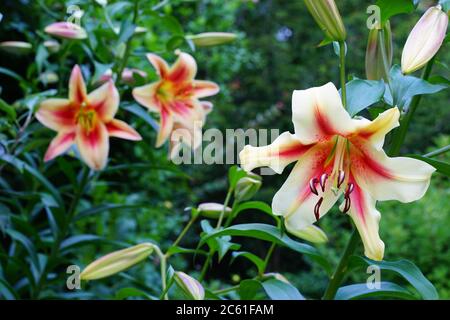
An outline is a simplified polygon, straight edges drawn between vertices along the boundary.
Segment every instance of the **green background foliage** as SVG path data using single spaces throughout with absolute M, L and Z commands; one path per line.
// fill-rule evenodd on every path
M 127 111 L 125 102 L 121 105 L 120 118 L 133 125 L 145 139 L 137 144 L 113 139 L 107 170 L 93 176 L 78 207 L 78 218 L 70 230 L 71 241 L 65 243 L 64 255 L 51 258 L 52 245 L 71 203 L 76 196 L 77 176 L 81 177 L 81 165 L 76 158 L 69 156 L 60 157 L 51 164 L 43 164 L 42 157 L 53 133 L 34 120 L 23 134 L 18 128 L 43 97 L 32 95 L 44 91 L 53 96 L 58 85 L 45 85 L 38 81 L 39 74 L 45 71 L 57 71 L 64 88 L 73 63 L 82 64 L 84 73 L 93 79 L 116 60 L 128 38 L 126 24 L 118 36 L 108 27 L 102 9 L 93 1 L 3 0 L 1 8 L 0 41 L 15 40 L 30 41 L 34 54 L 15 56 L 0 51 L 0 67 L 14 71 L 13 77 L 0 72 L 1 100 L 0 135 L 2 163 L 0 169 L 0 296 L 23 298 L 119 298 L 128 296 L 127 287 L 134 287 L 159 297 L 159 260 L 155 258 L 126 272 L 101 281 L 84 284 L 82 291 L 68 291 L 65 286 L 67 264 L 84 266 L 104 254 L 131 244 L 149 241 L 167 249 L 190 218 L 190 209 L 202 202 L 222 202 L 226 195 L 228 166 L 223 165 L 174 165 L 167 160 L 167 149 L 154 149 L 155 130 L 144 120 Z M 317 47 L 323 36 L 308 13 L 302 1 L 274 0 L 245 1 L 239 0 L 173 0 L 154 11 L 159 1 L 147 1 L 136 24 L 148 28 L 147 32 L 131 39 L 133 50 L 127 65 L 147 71 L 149 79 L 136 79 L 136 86 L 157 78 L 143 54 L 154 51 L 170 61 L 174 60 L 173 48 L 191 51 L 183 36 L 208 31 L 236 32 L 239 39 L 228 45 L 198 49 L 193 53 L 199 65 L 199 79 L 210 79 L 221 85 L 221 93 L 212 99 L 215 109 L 208 118 L 206 128 L 271 128 L 292 131 L 290 102 L 292 90 L 321 85 L 331 81 L 338 85 L 337 59 L 332 46 Z M 386 260 L 407 259 L 413 261 L 436 287 L 441 298 L 450 299 L 450 228 L 450 185 L 448 177 L 435 174 L 428 192 L 421 201 L 411 204 L 389 202 L 378 205 L 382 218 L 380 227 L 381 237 L 386 244 Z M 423 154 L 450 144 L 450 92 L 444 91 L 423 99 L 408 133 L 402 154 Z M 266 271 L 282 273 L 306 297 L 320 298 L 327 283 L 327 274 L 306 256 L 282 247 L 277 247 Z M 364 59 L 368 32 L 366 9 L 373 1 L 341 0 L 338 4 L 348 32 L 348 78 L 365 78 Z M 62 65 L 59 54 L 49 54 L 41 44 L 47 37 L 42 30 L 47 24 L 66 19 L 65 9 L 70 4 L 76 4 L 86 11 L 81 23 L 90 34 L 88 41 L 73 46 Z M 219 262 L 216 257 L 206 279 L 212 290 L 256 276 L 258 271 L 252 263 L 242 258 L 232 259 L 229 253 Z M 333 263 L 337 262 L 351 231 L 350 219 L 335 209 L 319 222 L 330 241 L 317 249 Z M 392 17 L 391 24 L 394 35 L 394 63 L 399 63 L 403 45 L 409 32 L 422 13 L 419 8 L 418 12 Z M 171 257 L 172 267 L 194 276 L 199 276 L 204 257 L 188 254 Z M 263 177 L 263 187 L 254 198 L 269 203 L 289 173 L 290 167 L 281 175 Z M 133 1 L 110 1 L 109 15 L 117 24 L 130 19 Z M 250 251 L 261 258 L 271 245 L 256 239 L 232 238 L 243 246 L 240 251 Z M 235 223 L 272 223 L 272 218 L 253 209 L 239 215 Z M 433 73 L 448 78 L 449 55 L 446 44 L 441 50 Z M 196 248 L 202 228 L 197 222 L 183 240 L 182 247 Z M 351 272 L 347 283 L 364 282 L 368 275 L 363 268 Z M 124 87 L 122 98 L 132 108 L 131 88 Z M 6 161 L 5 151 L 14 151 L 17 160 Z M 382 281 L 392 281 L 391 274 L 382 272 Z M 450 155 L 442 155 L 435 159 L 450 162 Z M 174 297 L 181 297 L 181 293 L 174 291 Z M 22 162 L 31 167 L 28 171 Z

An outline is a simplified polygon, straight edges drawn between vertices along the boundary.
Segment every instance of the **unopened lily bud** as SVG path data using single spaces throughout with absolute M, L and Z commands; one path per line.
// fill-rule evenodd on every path
M 44 31 L 49 34 L 55 36 L 68 39 L 83 39 L 87 38 L 87 34 L 84 28 L 81 27 L 76 24 L 69 22 L 56 22 L 46 27 Z
M 408 74 L 420 69 L 429 61 L 433 58 L 440 48 L 445 38 L 448 24 L 448 15 L 441 10 L 441 6 L 436 6 L 428 9 L 414 27 L 409 35 L 403 50 L 401 62 L 402 71 L 404 74 Z
M 224 210 L 224 208 L 223 204 L 215 203 L 203 203 L 198 206 L 197 211 L 198 213 L 204 217 L 214 219 L 218 219 L 222 213 L 223 211 L 224 211 L 224 216 L 224 217 L 228 217 L 232 210 L 231 208 L 227 207 L 226 206 L 225 211 Z
M 4 51 L 13 54 L 25 54 L 31 51 L 32 47 L 31 43 L 19 41 L 5 41 L 0 43 L 0 48 Z
M 105 7 L 108 3 L 108 1 L 106 0 L 95 0 L 99 5 Z
M 346 38 L 346 31 L 341 16 L 337 7 L 334 0 L 304 0 L 307 7 L 316 22 L 330 40 L 339 41 L 344 41 Z
M 289 220 L 285 220 L 285 225 L 288 232 L 297 237 L 304 240 L 314 243 L 321 244 L 319 243 L 324 243 L 328 241 L 328 238 L 326 234 L 318 227 L 314 225 L 307 226 L 306 228 L 299 229 L 294 226 Z
M 43 42 L 44 46 L 50 53 L 55 53 L 59 51 L 60 47 L 60 43 L 54 40 L 48 40 Z
M 155 245 L 151 243 L 145 243 L 136 245 L 129 248 L 113 252 L 98 259 L 87 266 L 80 275 L 81 280 L 93 280 L 107 277 L 125 270 L 147 258 L 153 252 Z
M 237 184 L 235 190 L 234 194 L 237 201 L 245 201 L 250 199 L 257 193 L 260 188 L 262 184 L 261 177 L 255 174 L 249 172 L 249 176 L 240 179 Z
M 41 74 L 40 73 L 39 79 L 42 83 L 47 84 L 53 84 L 58 82 L 59 81 L 59 77 L 58 76 L 55 72 L 49 71 Z
M 205 294 L 204 288 L 202 286 L 199 281 L 198 281 L 192 277 L 183 272 L 179 271 L 178 271 L 174 273 L 174 278 L 175 282 L 182 291 L 190 298 L 194 300 L 204 300 Z
M 227 43 L 234 41 L 237 37 L 237 35 L 233 33 L 221 32 L 207 32 L 205 33 L 201 33 L 199 34 L 186 36 L 186 39 L 191 40 L 196 46 L 201 47 L 215 46 Z
M 393 58 L 393 51 L 392 49 L 393 45 L 391 28 L 388 20 L 382 29 L 372 28 L 369 33 L 365 62 L 366 73 L 367 79 L 372 80 L 388 79 L 388 73 L 391 67 Z
M 287 284 L 291 284 L 287 279 L 287 278 L 282 275 L 283 274 L 277 273 L 267 273 L 263 276 L 270 278 L 274 278 L 278 280 Z
M 144 78 L 147 77 L 147 73 L 141 70 L 137 69 L 133 69 L 125 68 L 122 73 L 122 77 L 121 77 L 123 81 L 128 83 L 132 83 L 135 81 L 134 76 L 134 74 L 138 74 L 140 76 Z

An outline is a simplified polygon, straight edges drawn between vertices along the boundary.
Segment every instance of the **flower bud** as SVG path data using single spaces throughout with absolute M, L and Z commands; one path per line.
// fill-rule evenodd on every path
M 107 277 L 125 270 L 147 258 L 153 252 L 155 245 L 151 243 L 145 243 L 136 245 L 129 248 L 113 252 L 98 259 L 87 266 L 80 275 L 81 280 L 93 280 Z
M 76 24 L 69 22 L 56 22 L 46 27 L 44 31 L 49 34 L 55 36 L 68 39 L 83 39 L 87 38 L 87 34 L 84 28 L 81 27 Z
M 438 51 L 444 40 L 446 34 L 448 23 L 448 15 L 441 10 L 441 6 L 436 6 L 428 9 L 414 27 L 409 35 L 403 50 L 401 62 L 402 71 L 404 74 L 408 74 L 422 68 L 427 62 L 431 60 Z
M 5 41 L 0 43 L 0 48 L 4 51 L 13 54 L 25 54 L 31 51 L 32 47 L 31 43 L 19 41 Z
M 57 83 L 59 81 L 59 77 L 58 76 L 55 72 L 49 71 L 41 74 L 40 73 L 39 79 L 42 83 L 46 85 L 51 84 Z
M 51 53 L 55 53 L 59 51 L 60 50 L 60 46 L 59 42 L 58 42 L 54 40 L 46 40 L 48 41 L 44 41 L 43 46 Z
M 180 271 L 178 271 L 174 273 L 174 278 L 175 282 L 182 291 L 190 298 L 194 300 L 204 300 L 205 294 L 204 288 L 202 286 L 198 281 L 185 273 Z
M 108 1 L 106 0 L 95 0 L 100 6 L 105 7 L 108 3 Z
M 261 179 L 261 177 L 255 174 L 251 173 L 249 173 L 247 177 L 241 178 L 238 182 L 235 189 L 234 195 L 236 200 L 239 201 L 245 201 L 250 199 L 257 193 L 260 188 L 262 184 Z
M 147 77 L 147 73 L 141 70 L 137 69 L 133 69 L 125 68 L 122 73 L 122 75 L 121 79 L 125 82 L 129 83 L 133 83 L 135 81 L 134 76 L 134 74 L 137 74 L 144 78 Z
M 285 220 L 285 225 L 288 232 L 301 239 L 314 243 L 321 244 L 319 243 L 324 243 L 328 241 L 328 237 L 327 236 L 321 229 L 314 225 L 307 226 L 306 228 L 300 229 L 297 228 L 288 221 L 290 220 Z
M 197 209 L 198 213 L 204 217 L 214 219 L 218 219 L 222 213 L 224 207 L 223 204 L 215 203 L 203 203 L 199 205 Z M 228 217 L 232 210 L 231 208 L 227 207 L 226 206 L 224 214 L 224 217 Z
M 346 38 L 346 30 L 339 12 L 334 0 L 304 0 L 307 7 L 316 22 L 330 40 L 339 41 L 344 41 Z
M 275 279 L 285 283 L 287 284 L 291 284 L 287 279 L 286 277 L 279 273 L 268 273 L 264 274 L 264 277 L 271 278 L 275 278 Z
M 383 28 L 383 29 L 374 28 L 370 30 L 368 40 L 365 60 L 366 76 L 368 80 L 379 80 L 383 79 L 387 81 L 388 77 L 388 73 L 391 67 L 393 58 L 393 51 L 392 49 L 393 45 L 391 28 L 388 20 Z
M 206 33 L 202 33 L 194 35 L 186 36 L 186 40 L 191 40 L 196 46 L 201 47 L 215 46 L 227 43 L 234 41 L 237 37 L 237 35 L 233 33 L 221 32 L 208 32 Z

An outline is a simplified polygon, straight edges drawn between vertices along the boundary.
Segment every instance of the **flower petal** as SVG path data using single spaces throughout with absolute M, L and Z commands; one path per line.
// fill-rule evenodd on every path
M 353 192 L 350 195 L 351 204 L 349 214 L 354 222 L 362 240 L 365 250 L 365 255 L 369 258 L 380 262 L 383 258 L 385 245 L 379 236 L 379 223 L 381 216 L 379 212 L 375 207 L 376 201 L 356 183 L 355 183 Z M 341 210 L 343 210 L 344 204 L 341 205 Z
M 44 157 L 44 161 L 46 162 L 51 160 L 65 152 L 71 147 L 74 142 L 75 138 L 75 131 L 70 131 L 68 132 L 61 132 L 53 139 L 48 148 Z
M 351 139 L 350 154 L 352 172 L 360 185 L 376 200 L 384 201 L 389 200 L 397 200 L 403 202 L 411 202 L 420 199 L 425 193 L 429 185 L 431 176 L 435 169 L 425 162 L 415 159 L 403 157 L 389 158 L 383 150 L 378 150 L 359 139 Z
M 205 115 L 209 114 L 212 110 L 213 108 L 213 104 L 211 102 L 207 101 L 200 101 L 201 106 L 202 105 L 204 112 L 205 110 Z
M 165 60 L 155 54 L 150 53 L 146 55 L 148 59 L 155 69 L 161 78 L 166 78 L 169 72 L 169 67 Z
M 159 85 L 159 82 L 155 82 L 150 84 L 134 88 L 132 92 L 132 94 L 135 100 L 142 105 L 149 109 L 150 111 L 159 112 L 161 108 L 156 95 L 156 91 Z
M 273 143 L 267 146 L 258 147 L 254 147 L 250 145 L 246 145 L 239 155 L 241 166 L 247 173 L 255 168 L 265 166 L 269 167 L 276 172 L 280 174 L 287 165 L 297 160 L 306 152 L 311 148 L 311 145 L 302 145 L 295 136 L 289 132 L 285 132 L 273 141 Z
M 284 216 L 291 229 L 298 230 L 303 230 L 317 221 L 315 214 L 315 208 L 321 197 L 324 197 L 318 211 L 320 218 L 327 213 L 337 200 L 340 194 L 334 194 L 331 187 L 330 183 L 334 183 L 330 179 L 326 181 L 325 190 L 317 195 L 311 191 L 309 182 L 313 178 L 319 177 L 324 173 L 330 174 L 332 169 L 332 161 L 326 161 L 332 149 L 334 143 L 325 143 L 316 145 L 306 152 L 300 159 L 281 188 L 275 195 L 272 202 L 272 207 L 274 214 Z
M 87 131 L 80 126 L 77 127 L 76 136 L 76 143 L 79 151 L 82 158 L 89 167 L 94 170 L 100 170 L 104 168 L 106 164 L 108 156 L 109 150 L 109 141 L 108 132 L 105 126 L 101 121 L 97 121 L 95 125 L 91 131 Z
M 95 109 L 99 117 L 103 122 L 107 122 L 112 120 L 117 112 L 119 105 L 119 101 L 120 99 L 119 94 L 112 80 L 110 80 L 89 94 L 87 99 L 91 108 Z
M 69 97 L 70 101 L 75 103 L 76 104 L 81 104 L 81 103 L 86 101 L 86 88 L 82 73 L 80 67 L 76 64 L 72 70 L 71 76 L 69 82 Z
M 194 80 L 193 85 L 194 94 L 197 98 L 201 98 L 216 95 L 220 90 L 219 86 L 215 83 L 210 81 Z
M 123 121 L 115 119 L 113 119 L 113 120 L 105 124 L 110 137 L 116 137 L 128 140 L 137 141 L 143 140 L 142 139 L 142 138 L 138 132 L 133 129 L 133 128 Z
M 195 78 L 197 71 L 197 65 L 195 59 L 190 55 L 181 51 L 177 60 L 171 68 L 167 79 L 171 81 L 176 83 L 190 81 Z
M 164 108 L 161 111 L 160 126 L 156 143 L 156 147 L 159 147 L 163 145 L 168 138 L 172 131 L 173 127 L 173 118 L 171 114 Z
M 392 129 L 399 126 L 399 121 L 400 113 L 397 107 L 385 111 L 379 115 L 376 119 L 372 121 L 365 120 L 357 120 L 359 129 L 357 129 L 357 135 L 362 138 L 368 140 L 377 150 L 381 150 L 383 146 L 385 137 Z
M 42 101 L 36 114 L 36 118 L 45 126 L 53 130 L 58 131 L 65 129 L 69 129 L 75 126 L 76 116 L 78 109 L 71 105 L 70 101 L 66 99 L 59 99 L 53 98 Z
M 293 122 L 295 130 L 295 134 L 300 141 L 304 144 L 309 144 L 329 138 L 337 133 L 343 136 L 347 136 L 355 130 L 355 123 L 347 112 L 343 107 L 339 93 L 333 83 L 329 83 L 321 87 L 317 87 L 304 90 L 294 90 L 292 100 Z

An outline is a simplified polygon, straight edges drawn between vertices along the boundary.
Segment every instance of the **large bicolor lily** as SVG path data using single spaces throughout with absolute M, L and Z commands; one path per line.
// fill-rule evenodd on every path
M 204 122 L 206 114 L 205 110 L 210 110 L 212 105 L 210 102 L 200 101 L 199 99 L 217 94 L 220 91 L 218 85 L 210 81 L 195 80 L 197 69 L 197 65 L 193 57 L 187 53 L 179 52 L 177 61 L 171 67 L 160 57 L 154 54 L 147 54 L 147 58 L 156 70 L 159 75 L 160 79 L 153 83 L 133 89 L 133 95 L 136 100 L 151 111 L 160 113 L 160 127 L 156 144 L 157 147 L 161 146 L 170 136 L 174 129 L 183 128 L 193 135 L 184 142 L 192 144 L 192 137 L 196 135 L 192 131 L 196 128 L 201 128 Z M 195 149 L 199 142 L 192 146 Z M 201 125 L 193 125 L 196 123 Z
M 141 140 L 141 136 L 134 129 L 124 122 L 114 118 L 119 106 L 119 95 L 113 81 L 109 81 L 89 94 L 87 94 L 84 80 L 80 68 L 76 65 L 72 71 L 69 83 L 69 99 L 63 99 L 52 98 L 42 102 L 36 114 L 37 119 L 46 127 L 58 132 L 57 136 L 53 139 L 45 155 L 44 160 L 48 161 L 64 153 L 75 143 L 78 148 L 81 157 L 88 166 L 95 170 L 101 170 L 106 164 L 109 151 L 109 136 L 135 141 Z
M 415 159 L 403 157 L 389 158 L 382 149 L 384 143 L 385 135 L 399 124 L 399 111 L 396 107 L 385 111 L 372 121 L 362 118 L 352 119 L 343 107 L 339 93 L 331 82 L 324 86 L 303 90 L 294 91 L 292 104 L 293 120 L 295 135 L 288 132 L 282 133 L 270 146 L 258 147 L 246 146 L 240 153 L 241 166 L 248 172 L 257 167 L 268 166 L 280 174 L 289 163 L 298 161 L 284 184 L 274 197 L 272 207 L 275 214 L 284 216 L 287 229 L 300 231 L 309 227 L 327 213 L 340 197 L 344 198 L 339 209 L 351 216 L 363 241 L 366 256 L 375 260 L 382 260 L 384 253 L 384 244 L 378 234 L 380 214 L 376 207 L 376 201 L 395 200 L 410 202 L 420 199 L 428 188 L 431 176 L 435 169 L 426 163 Z

